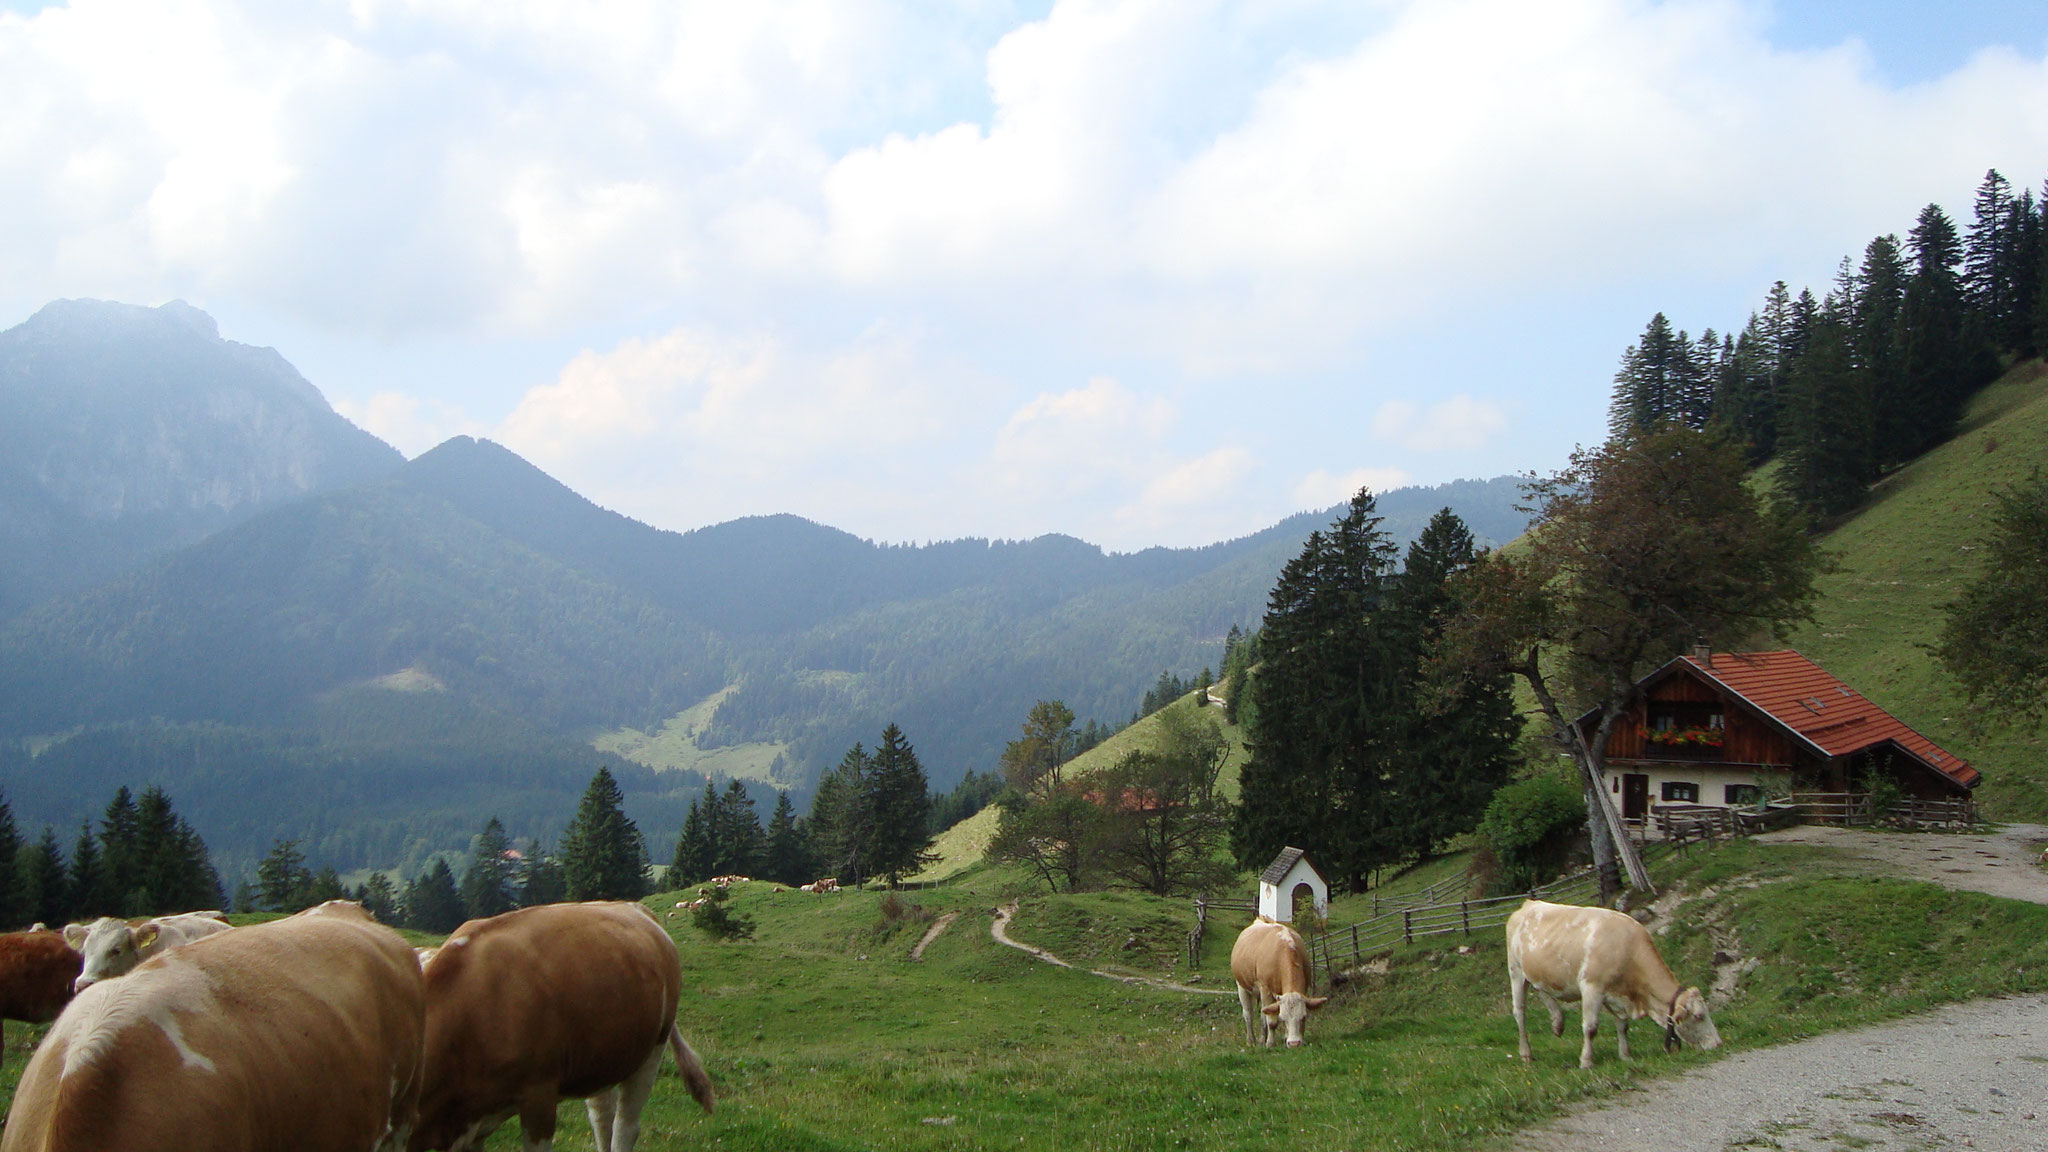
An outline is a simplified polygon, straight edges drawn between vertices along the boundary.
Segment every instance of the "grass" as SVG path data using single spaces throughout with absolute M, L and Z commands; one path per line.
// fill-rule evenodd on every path
M 1692 1050 L 1668 1055 L 1647 1035 L 1632 1066 L 1614 1058 L 1611 1029 L 1603 1029 L 1596 1070 L 1577 1071 L 1575 1034 L 1556 1040 L 1539 1027 L 1533 1065 L 1517 1061 L 1497 931 L 1397 949 L 1388 976 L 1351 984 L 1309 1022 L 1309 1045 L 1295 1051 L 1246 1048 L 1235 999 L 1131 986 L 1043 964 L 989 939 L 990 907 L 1003 897 L 1000 873 L 982 871 L 963 883 L 905 895 L 931 913 L 961 914 L 916 964 L 907 958 L 930 918 L 884 918 L 881 893 L 805 894 L 744 885 L 733 903 L 759 924 L 755 941 L 715 944 L 678 919 L 674 927 L 686 972 L 681 1027 L 706 1060 L 721 1093 L 717 1115 L 702 1117 L 667 1069 L 649 1108 L 643 1149 L 1001 1149 L 1468 1148 L 1553 1114 L 1568 1103 L 1713 1060 Z M 1661 947 L 1684 979 L 1708 982 L 1714 949 L 1739 936 L 1741 953 L 1765 958 L 1716 1021 L 1736 1051 L 1982 995 L 2048 989 L 2048 909 L 1887 879 L 1844 879 L 1821 849 L 1741 843 L 1659 862 L 1666 889 L 1718 893 L 1684 903 Z M 1179 951 L 1192 918 L 1188 903 L 1123 892 L 1025 898 L 1013 934 L 1079 962 L 1226 986 L 1231 924 L 1217 925 L 1196 968 Z M 11 1089 L 36 1030 L 12 1023 L 0 1083 Z M 587 1127 L 576 1104 L 564 1104 L 558 1147 L 588 1149 Z M 511 1125 L 489 1147 L 517 1147 Z
M 748 743 L 712 748 L 701 748 L 698 738 L 709 726 L 718 706 L 738 688 L 733 684 L 668 719 L 654 732 L 624 727 L 597 736 L 590 742 L 594 748 L 655 769 L 692 771 L 713 779 L 745 779 L 786 788 L 798 782 L 776 777 L 775 768 L 786 750 L 780 743 Z
M 1977 546 L 1987 530 L 1993 492 L 2012 485 L 2048 460 L 2048 366 L 2029 360 L 1976 397 L 1957 436 L 1884 479 L 1865 508 L 1829 532 L 1823 542 L 1839 563 L 1838 571 L 1822 578 L 1815 622 L 1795 634 L 1791 644 L 1915 728 L 1974 763 L 1986 777 L 1977 799 L 1997 819 L 2048 820 L 2048 731 L 1973 727 L 1973 712 L 1928 650 L 1938 637 L 1945 606 L 1981 568 Z

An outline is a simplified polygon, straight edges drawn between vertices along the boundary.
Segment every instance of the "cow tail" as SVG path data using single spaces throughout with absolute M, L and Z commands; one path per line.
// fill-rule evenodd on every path
M 668 1045 L 692 1096 L 708 1115 L 714 1111 L 715 1097 L 710 1078 L 697 1054 L 681 1035 L 680 1029 L 672 1025 L 668 1037 Z

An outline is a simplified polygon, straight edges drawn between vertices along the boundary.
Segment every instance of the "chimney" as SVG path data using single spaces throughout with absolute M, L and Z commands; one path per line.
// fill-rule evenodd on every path
M 1711 667 L 1711 660 L 1712 650 L 1709 644 L 1703 642 L 1695 644 L 1692 648 L 1691 653 L 1693 660 L 1706 667 Z

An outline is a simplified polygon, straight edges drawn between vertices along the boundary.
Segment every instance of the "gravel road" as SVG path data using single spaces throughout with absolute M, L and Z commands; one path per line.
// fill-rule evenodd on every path
M 1950 1007 L 1910 1019 L 1735 1055 L 1708 1067 L 1603 1101 L 1517 1135 L 1512 1146 L 1520 1152 L 1693 1152 L 1697 1150 L 1781 1149 L 1790 1152 L 1959 1149 L 2040 1151 L 2048 1144 L 2048 995 L 1980 1001 Z M 1996 832 L 1905 834 L 1809 826 L 1768 834 L 1759 841 L 1815 844 L 1840 852 L 1845 871 L 1881 873 L 2048 905 L 2048 872 L 2037 861 L 2048 827 L 2009 824 Z
M 1971 1002 L 1914 1018 L 1736 1055 L 1682 1077 L 1663 1080 L 1519 1134 L 1512 1146 L 1520 1152 L 1696 1152 L 1703 1150 L 1782 1149 L 1791 1152 L 1957 1149 L 2037 1151 L 2048 1147 L 2048 995 Z

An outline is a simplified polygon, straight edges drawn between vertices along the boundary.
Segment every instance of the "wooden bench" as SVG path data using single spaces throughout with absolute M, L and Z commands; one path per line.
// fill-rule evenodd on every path
M 1711 841 L 1723 836 L 1734 836 L 1740 831 L 1734 809 L 1710 805 L 1660 805 L 1651 811 L 1661 836 L 1666 840 L 1681 846 L 1694 841 Z

